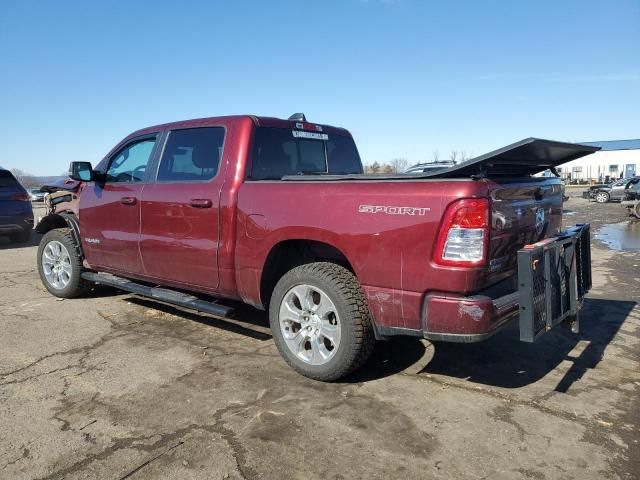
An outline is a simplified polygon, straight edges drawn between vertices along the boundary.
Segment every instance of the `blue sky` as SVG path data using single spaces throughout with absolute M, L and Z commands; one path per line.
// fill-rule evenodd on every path
M 97 162 L 116 142 L 135 129 L 162 122 L 197 117 L 244 113 L 285 117 L 302 110 L 310 121 L 344 126 L 353 133 L 365 163 L 405 156 L 411 163 L 430 159 L 435 149 L 445 158 L 453 148 L 477 155 L 528 136 L 575 141 L 640 138 L 640 1 L 429 1 L 409 0 L 241 1 L 28 1 L 2 0 L 0 12 L 0 165 L 45 175 L 62 173 L 73 159 Z

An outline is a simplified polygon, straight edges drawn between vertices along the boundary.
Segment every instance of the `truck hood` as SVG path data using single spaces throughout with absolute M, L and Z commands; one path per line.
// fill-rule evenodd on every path
M 517 177 L 531 175 L 593 153 L 601 149 L 596 146 L 568 143 L 532 138 L 528 138 L 472 159 L 429 176 L 443 178 L 456 178 L 474 176 L 494 177 L 499 176 Z
M 52 193 L 57 191 L 64 190 L 73 192 L 77 191 L 81 183 L 68 177 L 66 177 L 47 184 L 43 185 L 39 191 L 47 193 Z

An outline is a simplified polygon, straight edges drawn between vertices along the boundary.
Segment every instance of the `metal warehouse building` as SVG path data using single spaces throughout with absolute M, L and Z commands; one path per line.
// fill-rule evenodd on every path
M 593 154 L 561 165 L 558 169 L 563 179 L 568 183 L 586 183 L 590 182 L 605 183 L 615 179 L 632 177 L 640 174 L 640 139 L 633 140 L 620 140 L 589 142 L 578 142 L 587 145 L 600 146 L 601 150 Z

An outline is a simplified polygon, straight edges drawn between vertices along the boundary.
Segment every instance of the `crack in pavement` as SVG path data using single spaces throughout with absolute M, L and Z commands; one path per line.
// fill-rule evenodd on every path
M 224 425 L 226 419 L 256 405 L 261 399 L 259 398 L 251 402 L 235 404 L 219 409 L 213 413 L 214 422 L 209 424 L 201 424 L 193 423 L 172 432 L 162 434 L 154 433 L 150 435 L 126 437 L 115 440 L 110 446 L 99 452 L 89 455 L 67 467 L 56 471 L 37 480 L 48 480 L 63 479 L 70 475 L 79 471 L 94 462 L 107 459 L 117 452 L 127 448 L 143 452 L 153 452 L 168 445 L 172 445 L 161 453 L 145 461 L 122 476 L 121 479 L 126 479 L 152 462 L 186 442 L 185 437 L 191 433 L 199 430 L 211 433 L 217 433 L 230 447 L 238 472 L 242 478 L 249 480 L 258 477 L 257 472 L 246 465 L 246 449 L 236 437 L 236 433 Z M 150 444 L 139 444 L 159 436 L 161 438 Z M 225 418 L 227 412 L 235 412 Z
M 97 401 L 98 393 L 80 402 L 71 400 L 66 396 L 71 384 L 70 377 L 83 375 L 95 369 L 99 369 L 99 365 L 87 366 L 86 363 L 93 351 L 108 342 L 130 335 L 166 337 L 165 332 L 142 332 L 131 327 L 145 322 L 118 323 L 112 318 L 121 314 L 111 315 L 98 311 L 99 316 L 111 324 L 109 331 L 91 344 L 45 355 L 17 369 L 0 373 L 2 379 L 27 371 L 47 360 L 55 357 L 81 354 L 80 358 L 73 364 L 22 378 L 3 382 L 0 386 L 4 386 L 27 382 L 40 377 L 74 369 L 80 371 L 74 375 L 66 375 L 62 377 L 63 385 L 58 402 L 60 403 L 51 419 L 61 423 L 61 431 L 72 430 L 70 422 L 63 417 L 64 413 L 82 403 L 92 403 Z M 174 432 L 162 435 L 159 440 L 150 445 L 137 445 L 137 443 L 157 437 L 158 433 L 148 436 L 127 437 L 115 440 L 111 446 L 100 452 L 88 456 L 70 466 L 50 474 L 42 479 L 63 478 L 83 468 L 94 461 L 106 459 L 116 452 L 128 448 L 144 451 L 153 451 L 185 436 L 196 429 L 218 434 L 230 447 L 238 472 L 242 478 L 250 479 L 256 477 L 256 473 L 245 465 L 246 453 L 242 444 L 236 439 L 234 431 L 224 425 L 224 416 L 230 411 L 237 413 L 252 406 L 255 401 L 244 405 L 231 405 L 214 413 L 215 422 L 211 424 L 191 424 Z M 185 441 L 180 442 L 132 470 L 121 478 L 127 478 L 157 459 L 181 445 Z M 215 347 L 215 353 L 209 356 L 212 359 L 231 354 Z M 193 343 L 189 339 L 181 338 L 184 342 Z
M 2 466 L 1 470 L 3 470 L 10 466 L 15 464 L 22 460 L 26 459 L 30 457 L 30 450 L 24 446 L 24 444 L 21 446 L 22 450 L 22 454 L 18 457 Z
M 146 461 L 120 478 L 119 480 L 124 480 L 130 477 L 139 471 L 146 466 L 159 458 L 164 455 L 172 451 L 186 442 L 181 441 L 166 450 L 152 458 Z
M 130 334 L 130 332 L 114 332 L 110 331 L 101 337 L 96 342 L 80 347 L 75 347 L 66 351 L 56 352 L 42 356 L 26 365 L 11 371 L 4 372 L 0 372 L 0 377 L 3 381 L 8 377 L 25 371 L 38 365 L 44 361 L 54 357 L 80 354 L 82 355 L 78 363 L 57 370 L 62 370 L 71 368 L 80 364 L 81 367 L 91 351 L 103 345 L 112 340 L 120 338 Z M 56 372 L 55 371 L 34 375 L 23 380 L 7 381 L 0 384 L 0 386 L 8 385 L 16 383 L 21 383 L 29 379 Z
M 601 429 L 604 425 L 595 419 L 591 420 L 587 418 L 548 407 L 534 400 L 529 400 L 521 399 L 512 395 L 506 394 L 495 390 L 483 388 L 478 386 L 474 387 L 468 386 L 455 381 L 442 380 L 431 375 L 417 374 L 409 374 L 400 372 L 398 375 L 420 381 L 427 382 L 432 382 L 444 387 L 451 387 L 474 393 L 479 393 L 514 404 L 531 408 L 537 410 L 541 413 L 547 414 L 564 420 L 568 420 L 576 422 L 587 428 L 600 427 Z

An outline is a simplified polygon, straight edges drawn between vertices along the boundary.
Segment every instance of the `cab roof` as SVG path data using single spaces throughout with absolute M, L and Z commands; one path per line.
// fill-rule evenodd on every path
M 263 127 L 284 128 L 298 129 L 316 131 L 341 135 L 350 135 L 346 129 L 329 125 L 316 123 L 307 121 L 300 121 L 264 116 L 248 115 L 239 115 L 208 117 L 178 121 L 150 126 L 136 131 L 130 134 L 127 138 L 169 129 L 181 129 L 220 125 L 239 121 L 249 119 L 257 126 Z

